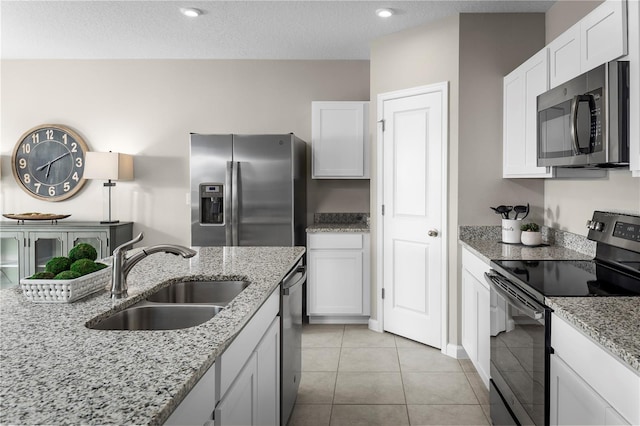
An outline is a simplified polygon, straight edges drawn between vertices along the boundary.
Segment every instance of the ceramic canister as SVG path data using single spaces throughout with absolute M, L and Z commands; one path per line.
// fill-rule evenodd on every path
M 522 222 L 521 220 L 511 219 L 502 219 L 502 242 L 507 243 L 511 243 L 516 244 L 521 242 L 521 233 L 520 226 Z

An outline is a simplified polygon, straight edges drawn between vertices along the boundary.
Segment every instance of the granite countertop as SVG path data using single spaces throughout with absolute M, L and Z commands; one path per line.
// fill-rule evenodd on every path
M 71 304 L 50 304 L 29 302 L 17 288 L 0 290 L 0 424 L 162 424 L 278 285 L 284 276 L 304 253 L 303 247 L 207 247 L 197 249 L 199 254 L 189 260 L 167 254 L 154 254 L 138 263 L 128 276 L 130 297 L 113 302 L 106 290 Z M 187 329 L 163 331 L 104 331 L 87 329 L 84 324 L 94 322 L 139 301 L 157 288 L 187 277 L 203 279 L 243 279 L 252 283 L 214 318 L 201 325 Z
M 640 375 L 640 298 L 636 297 L 549 297 L 544 299 L 548 306 L 552 308 L 556 314 L 566 320 L 608 351 L 619 358 Z
M 640 301 L 640 297 L 551 297 L 544 300 L 558 316 L 568 321 L 635 371 L 640 374 Z M 493 260 L 592 260 L 594 256 L 594 248 L 586 238 L 567 233 L 561 236 L 557 230 L 550 234 L 570 247 L 553 244 L 547 247 L 528 247 L 520 245 L 502 244 L 500 238 L 499 227 L 463 227 L 467 229 L 461 229 L 459 242 L 488 264 Z
M 314 223 L 306 228 L 307 233 L 370 233 L 369 218 L 369 213 L 314 213 Z

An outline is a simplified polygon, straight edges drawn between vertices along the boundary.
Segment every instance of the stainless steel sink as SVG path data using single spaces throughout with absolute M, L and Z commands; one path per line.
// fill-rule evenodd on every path
M 208 304 L 225 305 L 230 302 L 250 284 L 245 281 L 187 281 L 185 282 L 177 282 L 163 288 L 147 297 L 147 301 L 151 302 L 162 303 L 189 304 Z
M 201 324 L 211 319 L 225 307 L 210 305 L 195 306 L 189 305 L 135 305 L 127 309 L 118 312 L 94 325 L 88 328 L 100 330 L 170 330 L 188 328 Z

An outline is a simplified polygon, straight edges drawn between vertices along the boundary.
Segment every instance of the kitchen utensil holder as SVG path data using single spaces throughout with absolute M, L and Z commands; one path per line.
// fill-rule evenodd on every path
M 522 222 L 520 219 L 502 219 L 502 242 L 506 243 L 517 244 L 521 243 L 521 231 L 520 226 Z

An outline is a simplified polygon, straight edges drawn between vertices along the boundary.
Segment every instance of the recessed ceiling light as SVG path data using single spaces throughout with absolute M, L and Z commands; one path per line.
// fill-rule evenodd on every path
M 189 17 L 194 18 L 200 16 L 202 13 L 202 11 L 198 9 L 194 8 L 180 8 L 181 13 L 186 16 Z
M 391 17 L 394 13 L 395 12 L 391 9 L 386 8 L 376 9 L 376 14 L 378 17 L 385 18 Z

